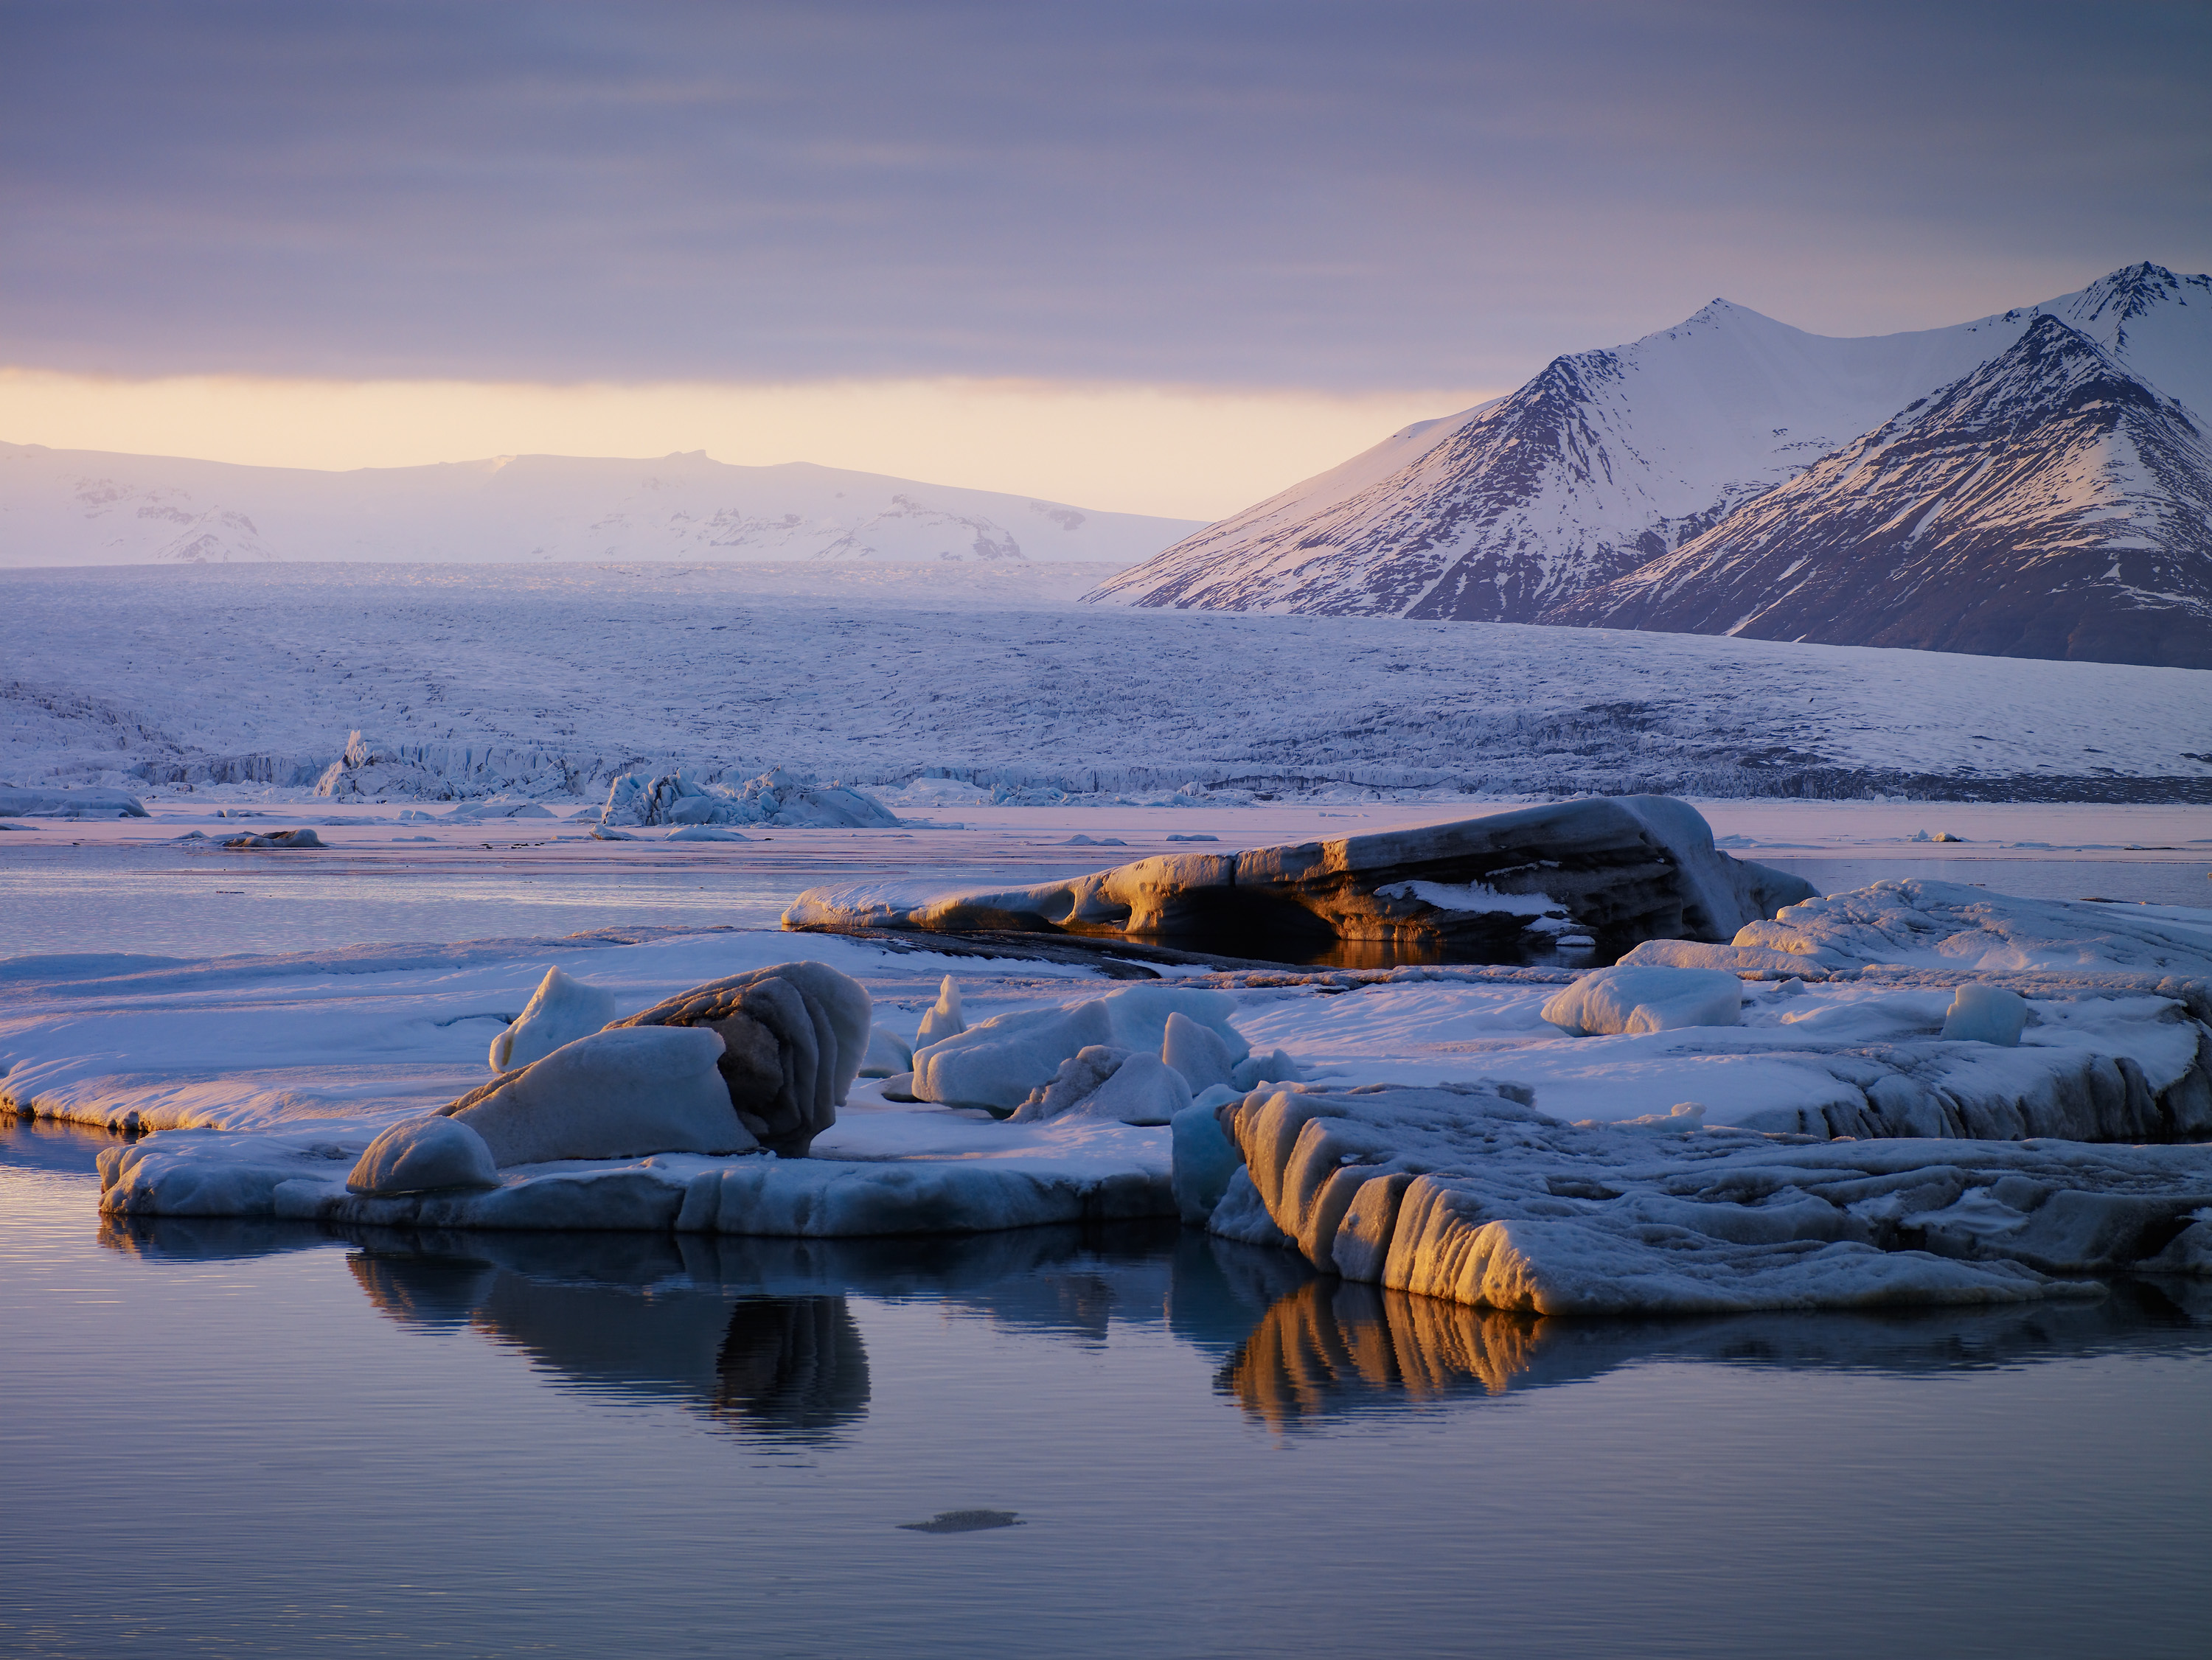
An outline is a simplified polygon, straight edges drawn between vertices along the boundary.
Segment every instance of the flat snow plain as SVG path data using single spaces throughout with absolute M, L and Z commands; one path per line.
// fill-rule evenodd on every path
M 2212 673 L 1536 627 L 1143 611 L 1073 603 L 1103 567 L 667 566 L 501 568 L 395 565 L 0 571 L 7 674 L 0 681 L 0 779 L 16 783 L 119 781 L 164 766 L 299 785 L 337 756 L 355 728 L 381 742 L 441 743 L 532 755 L 601 794 L 616 771 L 683 764 L 748 776 L 778 764 L 878 788 L 936 768 L 1036 794 L 1162 792 L 1188 784 L 1268 795 L 1443 790 L 1504 796 L 1592 789 L 1733 797 L 1865 795 L 2185 802 L 2212 792 Z

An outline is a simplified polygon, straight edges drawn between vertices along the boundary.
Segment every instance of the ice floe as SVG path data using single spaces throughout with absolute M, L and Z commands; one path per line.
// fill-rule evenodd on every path
M 2212 1132 L 2212 984 L 2182 974 L 2093 966 L 2022 971 L 1834 965 L 1802 977 L 1650 965 L 1583 975 L 1550 967 L 1198 972 L 1119 984 L 1063 962 L 964 957 L 830 935 L 636 930 L 599 936 L 204 960 L 92 956 L 0 961 L 0 1094 L 20 1109 L 157 1133 L 111 1149 L 102 1163 L 108 1215 L 295 1217 L 345 1226 L 878 1236 L 1178 1215 L 1249 1244 L 1294 1245 L 1311 1265 L 1388 1284 L 1405 1227 L 1405 1288 L 1527 1309 L 1725 1309 L 2054 1295 L 2069 1276 L 2119 1267 L 2194 1274 L 2212 1259 L 2208 1149 Z M 1333 1170 L 1401 1179 L 1397 1211 L 1330 1205 Z M 1735 1024 L 1680 1024 L 1651 1013 L 1707 998 Z M 1291 1157 L 1315 1118 L 1338 1154 Z M 1547 1017 L 1564 993 L 1580 1009 L 1571 1038 Z M 2179 913 L 2160 923 L 2182 931 L 2212 920 Z
M 1735 1130 L 1566 1125 L 1492 1087 L 1259 1091 L 1215 1112 L 1243 1167 L 1214 1209 L 1216 1231 L 1250 1239 L 1249 1188 L 1275 1228 L 1319 1271 L 1468 1305 L 1546 1313 L 1693 1312 L 1913 1303 L 2005 1302 L 2087 1293 L 2067 1277 L 2130 1268 L 2212 1275 L 2212 1147 L 2145 1148 L 2045 1142 L 1808 1141 Z

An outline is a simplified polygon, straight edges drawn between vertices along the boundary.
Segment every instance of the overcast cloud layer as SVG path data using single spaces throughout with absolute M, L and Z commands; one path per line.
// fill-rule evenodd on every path
M 1929 326 L 2049 296 L 2139 257 L 2193 271 L 2212 267 L 2212 15 L 2203 4 L 1826 5 L 1349 3 L 883 4 L 41 4 L 2 3 L 0 361 L 95 373 L 713 380 L 956 375 L 1356 389 L 1512 385 L 1556 352 L 1633 338 L 1721 294 L 1823 333 Z

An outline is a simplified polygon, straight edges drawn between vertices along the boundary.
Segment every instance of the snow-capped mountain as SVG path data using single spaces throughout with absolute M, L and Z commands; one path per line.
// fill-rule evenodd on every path
M 2212 449 L 2187 410 L 2129 373 L 2096 342 L 2046 313 L 2001 355 L 1741 508 L 1684 547 L 1547 613 L 1549 623 L 2212 669 Z
M 2182 277 L 2146 264 L 2119 270 L 2073 295 L 1944 329 L 1850 340 L 1809 335 L 1724 300 L 1628 346 L 1562 356 L 1506 399 L 1407 430 L 1340 468 L 1195 534 L 1094 591 L 1092 598 L 1143 605 L 1306 613 L 1396 615 L 1417 619 L 1535 621 L 1553 607 L 1675 550 L 1816 461 L 2008 349 L 2041 315 L 2052 315 L 2094 340 L 2131 373 L 2197 410 L 2212 409 L 2212 276 Z
M 0 444 L 0 566 L 320 560 L 495 562 L 608 559 L 1139 561 L 1197 526 L 1191 521 L 1083 510 L 1065 504 L 799 463 L 763 467 L 726 466 L 697 451 L 647 461 L 523 456 L 432 466 L 328 472 Z

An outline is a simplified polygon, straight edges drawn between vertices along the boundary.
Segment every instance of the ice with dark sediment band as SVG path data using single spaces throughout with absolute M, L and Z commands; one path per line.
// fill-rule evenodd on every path
M 1295 960 L 1330 940 L 1480 960 L 1509 960 L 1550 952 L 1565 939 L 1589 940 L 1610 954 L 1653 938 L 1720 942 L 1814 890 L 1803 879 L 1720 853 L 1704 818 L 1686 802 L 1645 796 L 1580 800 L 1469 820 L 1231 854 L 1181 853 L 1155 857 L 1064 881 L 1012 889 L 950 891 L 913 881 L 807 889 L 783 914 L 787 928 L 887 927 L 928 931 L 1003 930 L 1202 940 L 1213 951 Z

